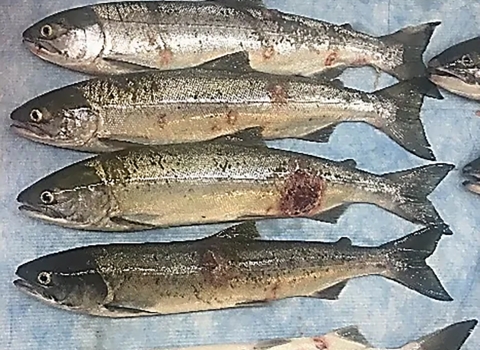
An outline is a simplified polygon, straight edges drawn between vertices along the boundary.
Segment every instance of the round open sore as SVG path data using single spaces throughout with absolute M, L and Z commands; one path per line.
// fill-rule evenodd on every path
M 307 216 L 320 206 L 325 188 L 325 181 L 317 175 L 300 169 L 287 177 L 284 188 L 282 190 L 280 204 L 280 211 L 287 216 Z

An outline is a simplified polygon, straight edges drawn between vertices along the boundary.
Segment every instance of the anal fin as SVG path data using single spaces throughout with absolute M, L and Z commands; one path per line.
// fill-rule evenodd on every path
M 339 329 L 338 329 L 333 332 L 334 333 L 338 336 L 344 339 L 349 340 L 353 342 L 361 344 L 368 348 L 373 348 L 373 347 L 368 341 L 363 334 L 362 334 L 357 326 L 351 326 Z
M 141 65 L 129 62 L 112 58 L 103 58 L 104 64 L 109 66 L 108 67 L 111 72 L 117 72 L 114 74 L 121 74 L 139 72 L 143 72 L 154 71 L 157 69 L 150 67 Z
M 336 67 L 334 68 L 327 68 L 327 69 L 320 72 L 314 74 L 309 77 L 311 77 L 318 80 L 327 82 L 335 79 L 342 75 L 346 68 L 344 67 Z
M 336 207 L 334 207 L 328 210 L 311 217 L 311 219 L 315 220 L 332 224 L 336 224 L 340 218 L 345 212 L 348 208 L 350 204 L 343 204 Z
M 345 287 L 347 283 L 347 281 L 343 281 L 339 283 L 332 286 L 328 288 L 317 292 L 312 295 L 308 297 L 328 300 L 338 300 L 340 294 L 343 290 Z
M 336 124 L 325 127 L 325 128 L 316 131 L 310 134 L 305 135 L 297 138 L 304 140 L 323 143 L 328 143 L 332 134 L 337 126 Z

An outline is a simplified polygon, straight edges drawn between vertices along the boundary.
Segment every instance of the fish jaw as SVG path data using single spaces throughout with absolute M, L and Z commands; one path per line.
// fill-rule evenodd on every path
M 74 307 L 65 305 L 58 301 L 43 288 L 35 285 L 28 282 L 23 279 L 19 278 L 19 279 L 14 280 L 13 284 L 23 293 L 49 306 L 66 311 L 89 315 L 98 317 L 121 318 L 131 317 L 134 315 L 121 315 L 111 312 L 106 308 L 102 305 L 98 305 L 98 308 L 89 309 L 85 309 L 78 307 Z
M 457 74 L 453 71 L 441 68 L 437 68 L 434 73 L 430 75 L 430 79 L 433 83 L 446 90 L 457 95 L 475 100 L 480 100 L 480 80 L 474 80 L 470 83 L 463 75 Z
M 468 179 L 463 182 L 464 186 L 470 191 L 477 194 L 480 194 L 480 158 L 466 165 L 462 170 L 463 175 Z
M 68 220 L 60 216 L 54 212 L 47 210 L 43 210 L 39 208 L 35 208 L 32 206 L 23 204 L 18 207 L 21 212 L 34 219 L 38 219 L 52 224 L 59 225 L 66 227 L 81 228 L 73 224 Z

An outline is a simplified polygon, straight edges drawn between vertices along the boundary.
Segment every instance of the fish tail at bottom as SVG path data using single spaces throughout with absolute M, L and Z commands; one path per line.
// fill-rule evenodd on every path
M 427 265 L 426 259 L 433 254 L 440 239 L 448 228 L 446 224 L 439 224 L 422 229 L 398 240 L 392 241 L 380 247 L 387 250 L 388 270 L 385 274 L 386 277 L 399 283 L 419 293 L 436 300 L 443 301 L 452 301 L 452 298 L 442 285 L 432 268 Z
M 398 172 L 384 175 L 384 177 L 392 181 L 399 190 L 399 196 L 393 199 L 393 203 L 389 200 L 389 208 L 384 208 L 413 223 L 428 225 L 444 224 L 444 222 L 431 201 L 426 197 L 433 192 L 454 167 L 454 165 L 442 163 L 438 163 Z M 447 234 L 453 234 L 448 228 L 444 233 Z
M 420 345 L 420 350 L 459 350 L 468 338 L 476 326 L 478 321 L 473 319 L 462 322 L 456 323 L 423 337 L 415 342 Z M 408 348 L 408 344 L 403 347 L 404 348 Z

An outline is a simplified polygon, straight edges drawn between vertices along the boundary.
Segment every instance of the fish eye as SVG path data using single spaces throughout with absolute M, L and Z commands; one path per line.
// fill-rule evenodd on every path
M 43 117 L 43 115 L 41 111 L 37 109 L 33 109 L 30 113 L 30 118 L 32 121 L 37 123 L 41 121 Z
M 461 60 L 462 62 L 465 66 L 469 66 L 473 64 L 473 60 L 471 58 L 467 53 L 466 55 L 462 56 Z
M 45 25 L 41 28 L 40 32 L 43 37 L 48 38 L 52 36 L 53 32 L 53 28 L 49 25 Z
M 43 285 L 49 285 L 51 282 L 51 273 L 47 272 L 40 272 L 37 277 L 38 282 Z
M 54 200 L 54 195 L 49 191 L 44 191 L 40 196 L 41 201 L 45 204 L 53 204 Z

